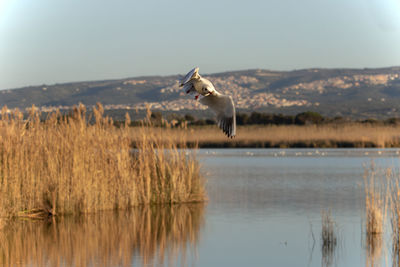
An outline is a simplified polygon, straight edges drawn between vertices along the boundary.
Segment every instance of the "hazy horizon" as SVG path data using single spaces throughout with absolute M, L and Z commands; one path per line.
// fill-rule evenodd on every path
M 317 0 L 297 1 L 293 0 L 245 1 L 204 1 L 200 3 L 175 0 L 167 2 L 155 1 L 93 1 L 61 0 L 56 2 L 48 0 L 29 1 L 25 0 L 0 0 L 0 90 L 36 85 L 98 80 L 105 80 L 143 76 L 184 74 L 195 66 L 199 66 L 202 73 L 214 73 L 249 69 L 290 70 L 312 68 L 379 68 L 400 66 L 400 0 L 363 0 L 323 2 Z

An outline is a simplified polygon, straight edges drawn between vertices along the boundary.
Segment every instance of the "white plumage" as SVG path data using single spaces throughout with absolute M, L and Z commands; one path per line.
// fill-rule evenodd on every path
M 216 113 L 218 125 L 228 137 L 233 138 L 236 134 L 236 120 L 235 109 L 232 97 L 230 96 L 224 95 L 216 91 L 212 83 L 208 80 L 200 76 L 198 72 L 200 68 L 196 67 L 186 74 L 184 78 L 181 80 L 180 85 L 184 89 L 186 93 L 191 94 L 196 94 L 195 99 L 198 100 L 200 95 L 201 96 L 199 101 L 210 108 Z

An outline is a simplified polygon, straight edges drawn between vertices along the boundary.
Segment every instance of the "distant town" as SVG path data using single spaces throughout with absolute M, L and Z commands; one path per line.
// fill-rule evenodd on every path
M 338 101 L 346 105 L 350 95 L 356 103 L 387 104 L 389 109 L 385 109 L 386 115 L 390 116 L 391 111 L 394 115 L 398 112 L 397 107 L 389 107 L 387 100 L 393 100 L 391 94 L 396 97 L 400 96 L 400 72 L 398 68 L 382 71 L 376 70 L 371 74 L 362 70 L 352 71 L 341 70 L 336 73 L 332 70 L 314 69 L 303 70 L 302 73 L 292 72 L 276 72 L 265 70 L 244 71 L 231 73 L 203 75 L 212 81 L 216 89 L 223 94 L 232 95 L 236 108 L 240 110 L 264 110 L 270 108 L 276 109 L 295 108 L 324 110 L 324 101 L 331 101 L 335 99 L 345 99 Z M 103 104 L 105 110 L 143 110 L 149 108 L 153 110 L 177 112 L 191 110 L 199 110 L 207 108 L 195 100 L 193 96 L 186 95 L 179 86 L 179 76 L 173 77 L 145 77 L 99 82 L 91 82 L 68 84 L 68 94 L 76 98 L 74 104 L 81 102 L 89 107 L 95 105 L 94 98 Z M 33 104 L 41 111 L 50 112 L 58 109 L 63 110 L 71 109 L 73 104 L 59 103 L 66 99 L 55 99 L 46 104 L 33 102 L 23 109 L 30 110 Z M 63 85 L 47 85 L 40 87 L 35 87 L 30 90 L 37 90 L 36 95 L 45 94 L 63 89 Z M 18 89 L 0 91 L 0 95 L 5 96 L 15 93 Z M 143 95 L 147 96 L 133 101 L 126 101 L 132 96 Z M 23 103 L 29 102 L 29 98 L 21 98 Z M 348 104 L 349 113 L 355 105 Z M 101 97 L 103 92 L 107 92 L 107 98 Z M 339 110 L 336 115 L 345 114 Z M 88 101 L 89 92 L 93 97 Z M 89 90 L 100 90 L 94 93 Z M 14 108 L 10 107 L 9 112 Z M 150 90 L 151 94 L 146 92 Z

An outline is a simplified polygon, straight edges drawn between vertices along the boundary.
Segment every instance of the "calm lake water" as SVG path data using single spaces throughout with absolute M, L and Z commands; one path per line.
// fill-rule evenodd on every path
M 373 161 L 378 174 L 384 176 L 384 170 L 390 168 L 397 172 L 399 168 L 399 149 L 199 149 L 198 157 L 207 181 L 208 203 L 196 205 L 180 205 L 172 207 L 144 207 L 121 213 L 108 212 L 77 218 L 67 218 L 46 222 L 21 221 L 6 227 L 0 235 L 0 265 L 7 266 L 224 266 L 338 266 L 392 265 L 391 243 L 387 232 L 375 245 L 373 249 L 368 249 L 365 238 L 363 174 Z M 321 241 L 321 213 L 329 211 L 336 224 L 337 245 L 326 248 Z M 390 230 L 389 224 L 385 229 Z

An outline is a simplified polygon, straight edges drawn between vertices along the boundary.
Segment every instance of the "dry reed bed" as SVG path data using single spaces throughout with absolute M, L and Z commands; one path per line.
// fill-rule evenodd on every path
M 75 216 L 59 217 L 51 223 L 40 221 L 35 222 L 19 220 L 6 226 L 0 233 L 0 266 L 26 265 L 43 266 L 73 266 L 77 267 L 92 266 L 131 266 L 134 262 L 138 265 L 153 266 L 174 265 L 179 258 L 184 259 L 187 248 L 195 248 L 200 236 L 200 230 L 204 222 L 204 204 L 188 204 L 159 207 L 142 206 L 134 208 L 126 212 L 102 212 L 85 216 Z
M 120 209 L 143 204 L 192 202 L 205 200 L 204 186 L 199 171 L 199 164 L 193 155 L 187 155 L 185 149 L 178 150 L 176 141 L 168 138 L 149 124 L 144 122 L 142 127 L 136 127 L 134 136 L 128 127 L 129 117 L 124 127 L 115 128 L 111 119 L 103 116 L 102 106 L 98 104 L 91 115 L 87 116 L 84 106 L 75 109 L 71 117 L 62 116 L 57 112 L 51 114 L 44 122 L 40 122 L 40 114 L 33 111 L 27 120 L 23 120 L 22 114 L 17 111 L 8 115 L 4 107 L 1 113 L 0 128 L 0 216 L 33 216 L 45 213 L 50 214 L 87 213 L 101 210 Z M 137 150 L 133 154 L 131 149 L 132 141 L 136 144 Z M 88 123 L 86 117 L 93 117 L 94 124 Z M 180 147 L 185 148 L 185 141 L 182 136 Z
M 172 129 L 168 130 L 171 136 L 175 136 L 186 135 L 188 143 L 193 144 L 197 143 L 201 147 L 305 147 L 400 147 L 400 126 L 390 126 L 352 123 L 350 124 L 338 124 L 314 125 L 298 126 L 294 125 L 288 126 L 238 126 L 237 131 L 237 136 L 233 139 L 229 139 L 215 126 L 191 127 L 187 129 Z

